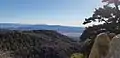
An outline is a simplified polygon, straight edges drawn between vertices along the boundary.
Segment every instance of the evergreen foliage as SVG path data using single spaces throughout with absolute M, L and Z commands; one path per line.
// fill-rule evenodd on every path
M 95 37 L 99 34 L 103 32 L 109 33 L 113 33 L 118 34 L 120 33 L 120 12 L 119 8 L 120 2 L 119 0 L 103 0 L 102 2 L 108 3 L 102 7 L 98 8 L 96 8 L 92 16 L 88 18 L 85 18 L 85 20 L 83 24 L 85 24 L 83 25 L 95 22 L 99 22 L 97 23 L 103 22 L 103 24 L 95 25 L 86 27 L 86 28 L 82 34 L 80 38 L 81 39 L 81 43 L 82 42 L 86 41 L 86 39 L 91 39 L 90 43 L 91 44 L 87 45 L 86 44 L 80 49 L 83 50 L 83 53 L 87 53 L 87 57 L 89 55 L 91 48 L 94 42 Z M 88 49 L 83 49 L 86 48 Z

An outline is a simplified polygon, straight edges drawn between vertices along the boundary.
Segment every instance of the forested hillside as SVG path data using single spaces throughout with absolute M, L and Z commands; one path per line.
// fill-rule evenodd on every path
M 69 58 L 72 53 L 78 52 L 80 51 L 79 48 L 80 46 L 76 43 L 71 40 L 71 39 L 66 36 L 60 34 L 55 31 L 47 30 L 37 30 L 27 31 L 23 31 L 7 30 L 1 30 L 0 33 L 0 50 L 4 52 L 9 51 L 12 58 Z

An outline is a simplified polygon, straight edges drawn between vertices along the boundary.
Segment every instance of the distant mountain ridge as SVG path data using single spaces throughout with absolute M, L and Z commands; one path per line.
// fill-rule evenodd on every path
M 67 26 L 53 25 L 47 25 L 43 24 L 37 25 L 23 24 L 7 23 L 0 23 L 0 28 L 3 29 L 17 30 L 54 30 L 60 32 L 80 32 L 80 33 L 85 29 L 82 27 L 73 27 Z
M 0 30 L 1 28 L 0 32 L 2 29 L 6 30 L 5 29 L 9 30 L 7 29 L 12 30 L 24 30 L 22 31 L 28 30 L 26 31 L 31 30 L 53 30 L 58 32 L 69 37 L 74 39 L 74 40 L 78 41 L 80 36 L 84 29 L 83 27 L 74 27 L 68 26 L 54 25 L 47 25 L 43 24 L 37 25 L 23 24 L 7 23 L 0 23 Z

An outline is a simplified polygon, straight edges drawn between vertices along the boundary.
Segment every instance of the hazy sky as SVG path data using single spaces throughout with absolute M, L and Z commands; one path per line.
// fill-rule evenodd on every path
M 101 0 L 0 0 L 0 22 L 3 23 L 15 23 L 32 24 L 55 24 L 59 25 L 76 26 L 81 26 L 81 22 L 83 22 L 84 18 L 91 16 L 91 15 L 96 7 L 102 6 L 101 5 Z

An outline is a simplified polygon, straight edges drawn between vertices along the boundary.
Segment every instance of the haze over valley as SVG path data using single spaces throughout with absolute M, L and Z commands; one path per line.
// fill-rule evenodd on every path
M 3 29 L 16 30 L 53 30 L 58 32 L 71 38 L 74 38 L 74 40 L 79 40 L 79 38 L 84 29 L 84 27 L 78 27 L 68 26 L 54 25 L 49 25 L 41 24 L 37 25 L 25 24 L 21 24 L 7 23 L 0 23 L 0 28 Z

